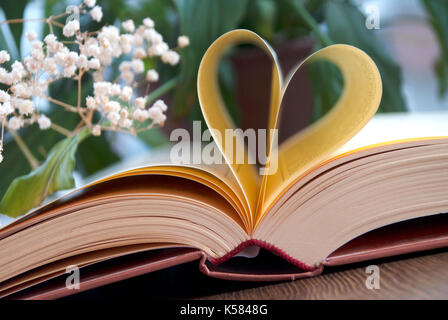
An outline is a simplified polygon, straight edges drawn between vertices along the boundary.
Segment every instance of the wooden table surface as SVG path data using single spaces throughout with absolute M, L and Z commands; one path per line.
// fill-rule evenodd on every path
M 217 279 L 207 277 L 200 273 L 196 262 L 163 270 L 74 295 L 65 299 L 74 300 L 111 299 L 115 298 L 146 299 L 154 298 L 163 299 L 267 299 L 448 299 L 448 250 L 446 249 L 388 259 L 384 259 L 361 264 L 335 268 L 328 268 L 324 273 L 318 277 L 285 282 L 271 283 L 236 282 Z M 366 288 L 365 282 L 367 277 L 366 267 L 371 264 L 378 265 L 380 272 L 380 289 L 375 290 Z

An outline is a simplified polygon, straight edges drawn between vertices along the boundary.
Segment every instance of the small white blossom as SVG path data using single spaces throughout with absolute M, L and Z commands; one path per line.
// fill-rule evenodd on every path
M 132 70 L 133 69 L 135 73 L 142 73 L 144 70 L 144 64 L 142 60 L 138 59 L 133 59 L 131 62 L 132 66 Z
M 136 47 L 133 52 L 133 57 L 139 59 L 144 59 L 147 55 L 145 49 L 141 47 Z
M 127 129 L 131 128 L 133 123 L 132 120 L 128 119 L 120 119 L 119 124 L 120 126 L 124 128 L 129 128 Z
M 147 110 L 148 112 L 148 116 L 151 120 L 152 118 L 153 123 L 160 125 L 163 125 L 166 119 L 166 117 L 163 113 L 163 112 L 160 108 L 156 107 L 153 106 Z
M 92 109 L 93 109 L 97 108 L 97 104 L 95 98 L 91 96 L 87 96 L 89 97 L 86 97 L 86 104 L 87 108 Z
M 6 91 L 2 90 L 0 90 L 0 102 L 5 102 L 10 101 L 10 96 Z
M 141 122 L 143 122 L 148 119 L 149 115 L 147 110 L 137 109 L 136 109 L 133 114 L 133 118 L 138 121 Z
M 167 106 L 163 100 L 160 99 L 158 100 L 154 103 L 152 107 L 157 108 L 158 108 L 163 112 L 167 111 Z
M 31 100 L 26 99 L 22 100 L 20 105 L 19 106 L 19 110 L 20 114 L 24 115 L 28 115 L 33 113 L 34 112 L 34 108 L 35 106 L 33 101 Z
M 42 115 L 39 116 L 38 121 L 39 128 L 42 130 L 46 130 L 50 128 L 51 126 L 51 120 L 46 116 L 42 114 Z
M 86 6 L 91 8 L 91 7 L 95 6 L 96 2 L 96 0 L 84 0 L 84 2 Z
M 14 110 L 10 102 L 5 102 L 1 104 L 0 105 L 0 118 L 1 118 L 8 115 L 13 113 L 14 111 Z
M 103 16 L 102 8 L 99 6 L 95 6 L 90 12 L 92 19 L 98 22 L 100 22 Z
M 110 113 L 118 113 L 121 107 L 119 102 L 115 101 L 108 101 L 104 106 L 104 111 Z
M 17 117 L 14 116 L 9 119 L 8 126 L 11 130 L 16 130 L 20 129 L 23 125 L 23 120 Z
M 146 80 L 149 82 L 155 82 L 159 80 L 159 75 L 157 71 L 153 69 L 151 69 L 147 71 L 146 76 Z
M 144 26 L 148 28 L 154 28 L 155 25 L 153 20 L 150 18 L 148 17 L 144 19 L 143 22 Z
M 179 48 L 183 48 L 189 45 L 190 41 L 188 37 L 189 36 L 181 35 L 183 36 L 179 36 L 177 40 Z
M 127 86 L 125 86 L 122 90 L 120 98 L 124 101 L 129 102 L 132 97 L 133 91 L 131 87 Z
M 101 134 L 101 126 L 99 125 L 94 125 L 92 129 L 92 134 L 95 136 L 100 136 Z
M 177 52 L 170 50 L 162 54 L 161 58 L 164 63 L 167 63 L 174 66 L 175 65 L 179 62 L 180 58 L 179 54 Z
M 30 42 L 36 39 L 37 38 L 37 34 L 34 30 L 30 30 L 28 31 L 27 31 L 25 35 L 26 37 Z
M 139 109 L 144 109 L 146 104 L 146 99 L 142 97 L 140 97 L 135 99 L 135 106 Z
M 10 57 L 9 53 L 5 50 L 1 50 L 0 53 L 0 64 L 2 64 L 8 61 L 10 61 Z
M 71 20 L 64 26 L 63 31 L 63 35 L 66 37 L 70 37 L 74 36 L 76 32 L 80 29 L 80 25 L 78 20 L 76 19 L 72 20 Z
M 120 116 L 118 112 L 111 112 L 107 114 L 107 119 L 110 120 L 112 125 L 114 125 L 118 124 L 119 120 L 120 120 Z
M 122 25 L 125 31 L 129 32 L 130 33 L 134 32 L 135 28 L 134 20 L 130 19 L 125 21 L 122 24 Z
M 91 69 L 96 69 L 94 70 L 100 69 L 100 62 L 97 58 L 93 58 L 88 61 L 88 67 Z

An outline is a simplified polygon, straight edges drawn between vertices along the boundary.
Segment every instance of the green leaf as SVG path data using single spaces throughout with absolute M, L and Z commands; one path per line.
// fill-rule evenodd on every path
M 236 28 L 246 12 L 247 0 L 232 0 L 220 1 L 198 0 L 174 0 L 175 5 L 180 18 L 180 25 L 181 33 L 190 37 L 190 45 L 181 51 L 181 80 L 176 91 L 174 103 L 174 110 L 176 114 L 180 114 L 184 112 L 194 104 L 197 106 L 196 87 L 196 80 L 198 68 L 203 55 L 211 43 L 221 35 L 226 32 Z
M 325 19 L 327 24 L 329 37 L 335 43 L 343 43 L 352 45 L 361 49 L 367 53 L 375 62 L 381 74 L 383 85 L 383 94 L 381 103 L 379 109 L 380 112 L 395 112 L 406 111 L 406 107 L 401 88 L 402 82 L 401 70 L 397 64 L 391 59 L 384 49 L 384 47 L 375 35 L 375 30 L 368 30 L 365 26 L 365 18 L 358 8 L 347 2 L 342 2 L 332 1 L 327 3 L 325 13 Z
M 28 0 L 15 0 L 13 1 L 2 1 L 0 6 L 4 13 L 7 19 L 12 19 L 23 18 L 23 16 Z M 21 38 L 23 30 L 23 23 L 14 23 L 9 25 L 12 34 L 19 53 L 20 53 L 20 48 Z
M 441 51 L 441 54 L 434 67 L 439 81 L 439 94 L 442 98 L 448 91 L 448 2 L 444 0 L 423 0 L 422 2 L 428 14 L 430 22 L 432 25 L 439 42 Z
M 144 142 L 148 145 L 152 147 L 159 147 L 165 145 L 169 143 L 169 139 L 168 138 L 164 132 L 158 128 L 154 128 L 150 130 L 146 130 L 138 133 L 138 137 Z
M 11 217 L 16 217 L 25 213 L 34 207 L 38 206 L 47 196 L 57 191 L 72 188 L 75 186 L 73 175 L 75 164 L 75 153 L 80 142 L 91 133 L 87 130 L 83 130 L 78 135 L 61 140 L 52 148 L 45 162 L 40 166 L 25 176 L 19 177 L 14 180 L 8 189 L 0 204 L 0 212 Z

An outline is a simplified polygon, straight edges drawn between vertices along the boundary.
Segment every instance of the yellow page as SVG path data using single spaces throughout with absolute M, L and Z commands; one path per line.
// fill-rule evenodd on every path
M 381 100 L 382 86 L 380 74 L 374 62 L 362 51 L 354 47 L 346 45 L 333 45 L 320 50 L 307 58 L 304 62 L 312 62 L 318 59 L 324 59 L 333 63 L 340 69 L 344 80 L 344 89 L 335 106 L 321 119 L 304 130 L 291 137 L 280 146 L 278 152 L 278 169 L 266 178 L 265 195 L 262 208 L 258 213 L 256 224 L 260 222 L 266 210 L 283 190 L 298 177 L 311 168 L 324 160 L 354 136 L 370 119 L 375 113 Z M 287 87 L 282 90 L 283 94 Z

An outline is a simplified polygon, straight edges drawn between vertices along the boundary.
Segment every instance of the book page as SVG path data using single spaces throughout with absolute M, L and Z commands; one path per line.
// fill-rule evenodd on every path
M 198 78 L 198 95 L 203 115 L 214 139 L 240 185 L 249 205 L 250 211 L 249 219 L 252 220 L 258 203 L 261 178 L 257 173 L 255 165 L 249 163 L 246 157 L 242 164 L 237 157 L 238 154 L 248 154 L 243 139 L 239 137 L 230 140 L 226 139 L 226 131 L 236 128 L 228 113 L 219 91 L 217 75 L 218 75 L 218 65 L 222 55 L 228 48 L 240 43 L 249 43 L 257 46 L 264 50 L 271 59 L 273 63 L 273 67 L 271 83 L 271 95 L 269 121 L 268 128 L 274 127 L 278 116 L 278 109 L 280 105 L 280 89 L 282 86 L 281 74 L 276 55 L 268 44 L 261 38 L 253 32 L 246 30 L 235 30 L 225 34 L 219 38 L 212 44 L 204 55 L 199 69 Z M 267 149 L 270 150 L 270 143 L 272 138 L 268 129 Z
M 344 80 L 344 90 L 336 104 L 325 116 L 307 128 L 291 137 L 279 146 L 278 157 L 278 169 L 267 177 L 265 195 L 262 207 L 257 216 L 257 223 L 260 222 L 266 210 L 270 205 L 281 193 L 289 185 L 308 170 L 329 156 L 354 136 L 371 118 L 375 113 L 381 100 L 382 90 L 381 77 L 375 64 L 366 53 L 356 48 L 346 45 L 333 45 L 318 51 L 309 57 L 305 62 L 312 62 L 318 59 L 324 59 L 333 63 L 340 69 Z M 282 92 L 284 93 L 287 87 Z

